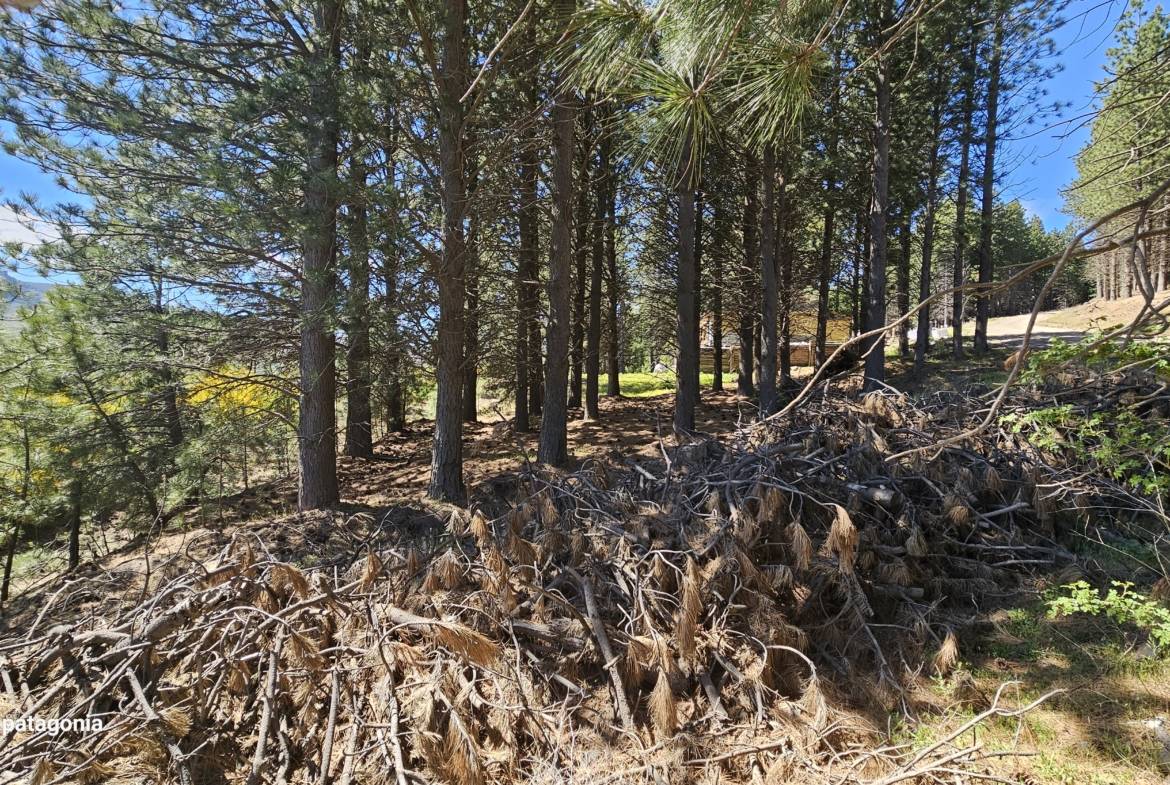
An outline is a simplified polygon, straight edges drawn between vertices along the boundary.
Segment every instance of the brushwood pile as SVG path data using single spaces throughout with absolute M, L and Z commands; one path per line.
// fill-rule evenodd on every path
M 1040 571 L 1074 578 L 1079 568 L 1067 534 L 1093 527 L 1128 525 L 1093 512 L 1133 506 L 1116 483 L 1029 445 L 1025 434 L 995 428 L 968 436 L 987 403 L 959 396 L 852 395 L 828 386 L 790 416 L 753 425 L 728 438 L 664 445 L 658 461 L 616 455 L 587 461 L 574 472 L 526 471 L 467 510 L 449 508 L 440 537 L 389 537 L 338 558 L 301 563 L 276 557 L 261 538 L 242 530 L 210 560 L 192 560 L 156 578 L 144 594 L 92 589 L 85 613 L 61 614 L 86 583 L 75 579 L 65 594 L 48 592 L 36 623 L 0 638 L 0 695 L 9 716 L 99 720 L 101 725 L 6 728 L 0 738 L 0 783 L 432 783 L 809 782 L 886 784 L 924 781 L 936 770 L 957 782 L 990 766 L 965 736 L 947 736 L 922 749 L 883 746 L 868 709 L 894 710 L 913 681 L 954 668 L 964 626 Z M 995 695 L 978 719 L 1023 711 Z

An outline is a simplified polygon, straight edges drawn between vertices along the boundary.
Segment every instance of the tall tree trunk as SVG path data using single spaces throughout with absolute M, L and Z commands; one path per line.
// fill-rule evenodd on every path
M 777 317 L 778 299 L 776 266 L 776 166 L 774 149 L 769 145 L 764 152 L 762 172 L 763 190 L 761 233 L 762 326 L 762 339 L 760 377 L 758 383 L 761 415 L 766 417 L 777 410 L 777 393 L 776 382 L 778 347 L 777 342 Z
M 749 398 L 755 395 L 754 368 L 755 344 L 754 345 L 755 323 L 752 312 L 744 308 L 740 314 L 737 334 L 738 342 L 737 393 L 745 398 Z
M 862 268 L 860 286 L 861 284 L 861 293 L 859 311 L 859 332 L 864 331 L 865 326 L 868 322 L 871 260 L 872 248 L 872 228 L 870 218 L 873 206 L 872 193 L 867 203 L 866 213 L 863 219 L 864 224 L 863 231 L 862 254 L 861 260 Z
M 386 256 L 382 272 L 385 294 L 384 307 L 388 338 L 385 388 L 386 420 L 388 431 L 399 433 L 406 431 L 406 396 L 404 376 L 402 339 L 397 325 L 398 313 L 397 301 L 398 295 L 398 256 L 397 247 L 392 244 Z
M 831 181 L 826 190 L 826 207 L 823 220 L 823 230 L 820 263 L 818 271 L 818 307 L 816 332 L 815 363 L 818 367 L 827 360 L 827 349 L 828 324 L 830 316 L 830 304 L 829 299 L 832 276 L 831 264 L 834 232 L 835 209 L 833 204 L 835 184 Z
M 555 102 L 553 110 L 554 140 L 553 175 L 553 208 L 548 291 L 550 315 L 547 331 L 547 357 L 545 362 L 544 403 L 538 455 L 540 462 L 560 467 L 567 462 L 567 419 L 568 353 L 571 327 L 570 294 L 572 255 L 572 210 L 574 127 L 575 110 L 570 93 L 561 74 L 554 89 Z M 568 24 L 576 8 L 576 0 L 557 0 L 556 6 L 559 24 Z
M 164 286 L 160 275 L 152 281 L 154 292 L 154 300 L 152 310 L 156 320 L 155 343 L 159 360 L 156 372 L 161 381 L 160 395 L 163 405 L 168 447 L 174 452 L 184 445 L 185 437 L 179 407 L 179 384 L 176 373 L 168 361 L 170 354 L 170 331 L 167 325 Z
M 1117 300 L 1123 297 L 1122 263 L 1123 251 L 1119 248 L 1115 248 L 1111 254 L 1112 266 L 1112 278 L 1111 283 L 1112 299 Z
M 986 354 L 989 350 L 987 331 L 991 303 L 988 291 L 993 278 L 992 245 L 996 146 L 997 139 L 998 108 L 1003 37 L 1003 12 L 997 9 L 995 15 L 992 49 L 989 67 L 986 107 L 986 127 L 984 147 L 984 166 L 982 176 L 982 199 L 979 258 L 979 282 L 981 286 L 981 295 L 977 301 L 974 349 L 977 354 Z
M 322 0 L 316 6 L 316 21 L 323 40 L 311 55 L 313 78 L 309 87 L 309 160 L 304 183 L 305 233 L 302 240 L 301 325 L 299 361 L 300 385 L 298 436 L 300 475 L 298 505 L 301 510 L 328 509 L 339 502 L 336 468 L 335 347 L 331 316 L 335 286 L 336 186 L 339 132 L 337 80 L 340 57 L 341 3 L 337 0 Z
M 1170 239 L 1164 234 L 1157 242 L 1157 250 L 1155 256 L 1155 263 L 1157 271 L 1157 290 L 1161 291 L 1170 286 L 1170 280 L 1167 279 L 1170 266 Z M 1170 199 L 1163 197 L 1158 210 L 1161 215 L 1161 228 L 1164 232 L 1170 229 Z
M 15 555 L 23 528 L 22 524 L 28 513 L 27 508 L 31 484 L 32 465 L 31 460 L 31 443 L 26 421 L 21 421 L 23 457 L 23 467 L 19 497 L 20 503 L 19 512 L 11 512 L 11 520 L 8 529 L 8 538 L 6 543 L 3 576 L 0 582 L 0 607 L 6 605 L 9 595 Z
M 19 544 L 22 528 L 19 517 L 13 514 L 8 530 L 8 537 L 5 544 L 5 556 L 3 576 L 0 580 L 0 609 L 6 604 L 9 595 L 15 554 Z
M 536 416 L 542 416 L 544 396 L 544 359 L 543 350 L 544 340 L 540 320 L 536 319 L 529 323 L 529 395 L 528 408 L 531 415 Z M 539 309 L 539 288 L 538 286 L 537 301 Z
M 779 281 L 778 299 L 779 303 L 779 346 L 778 355 L 780 379 L 785 386 L 791 382 L 791 350 L 793 295 L 793 253 L 790 230 L 788 175 L 787 158 L 780 164 L 779 181 L 776 193 L 777 216 L 776 221 L 776 248 L 775 255 L 778 268 L 777 274 Z
M 480 320 L 480 265 L 478 241 L 478 218 L 473 212 L 468 223 L 465 263 L 466 297 L 465 338 L 463 373 L 463 422 L 473 423 L 478 421 L 478 365 L 480 350 L 479 334 Z M 470 164 L 468 198 L 470 203 L 473 199 L 479 180 L 478 162 Z
M 910 311 L 910 293 L 912 226 L 911 210 L 907 209 L 900 230 L 900 240 L 897 288 L 897 304 L 899 317 L 903 319 L 898 329 L 899 351 L 901 357 L 906 358 L 910 357 L 909 338 L 909 319 L 905 318 Z
M 598 172 L 594 180 L 594 211 L 591 225 L 592 239 L 592 251 L 588 305 L 587 344 L 585 362 L 585 383 L 584 420 L 596 420 L 600 418 L 599 403 L 599 383 L 602 327 L 601 322 L 601 306 L 604 257 L 604 241 L 606 206 L 606 192 L 611 174 L 609 170 L 609 140 L 603 136 L 600 143 Z
M 760 384 L 759 380 L 763 378 L 763 355 L 764 351 L 763 324 L 762 313 L 759 318 L 754 318 L 753 333 L 753 354 L 754 374 L 757 381 L 757 386 Z
M 70 501 L 69 512 L 68 564 L 67 571 L 72 572 L 80 566 L 80 538 L 82 523 L 83 480 L 78 476 L 72 479 L 70 483 L 69 499 Z
M 874 143 L 873 160 L 873 184 L 870 219 L 871 251 L 869 256 L 868 299 L 866 312 L 865 333 L 884 327 L 886 319 L 887 217 L 888 210 L 889 158 L 890 136 L 889 126 L 891 95 L 889 79 L 889 56 L 879 53 L 875 76 L 875 88 L 876 108 L 873 132 Z M 878 336 L 867 343 L 864 390 L 869 391 L 881 389 L 885 377 L 884 336 Z
M 688 137 L 684 140 L 679 171 L 677 175 L 676 194 L 678 205 L 678 253 L 677 322 L 678 357 L 676 371 L 676 395 L 674 417 L 674 430 L 679 434 L 693 433 L 695 429 L 695 411 L 699 396 L 698 373 L 699 350 L 696 317 L 698 274 L 696 255 L 695 177 L 694 140 Z
M 531 430 L 529 399 L 531 390 L 536 384 L 540 368 L 532 366 L 532 355 L 539 352 L 539 343 L 532 345 L 532 335 L 538 318 L 539 298 L 539 206 L 537 193 L 539 164 L 535 138 L 526 139 L 520 152 L 518 217 L 520 244 L 516 287 L 519 310 L 516 339 L 516 358 L 515 429 L 521 433 Z M 530 116 L 535 117 L 539 107 L 534 69 L 528 95 Z
M 711 279 L 713 370 L 712 390 L 718 392 L 723 391 L 723 297 L 724 285 L 723 250 L 720 246 L 713 255 L 713 271 Z M 722 215 L 720 203 L 717 199 L 714 203 L 714 236 L 718 243 L 723 236 Z
M 752 397 L 755 393 L 753 378 L 755 347 L 754 339 L 756 302 L 755 297 L 750 294 L 757 289 L 753 286 L 745 285 L 739 294 L 739 326 L 738 335 L 740 346 L 737 392 L 744 397 Z M 744 261 L 742 266 L 745 277 L 749 278 L 758 265 L 759 245 L 757 230 L 759 215 L 759 170 L 754 156 L 745 156 L 747 181 L 743 220 Z
M 398 323 L 399 306 L 398 279 L 400 266 L 401 226 L 397 197 L 387 212 L 388 226 L 388 236 L 385 251 L 382 256 L 381 278 L 384 291 L 382 314 L 386 327 L 384 397 L 386 425 L 389 432 L 400 433 L 406 431 L 406 395 L 404 349 Z M 397 128 L 393 127 L 391 136 L 382 146 L 387 165 L 386 179 L 395 188 L 396 180 Z
M 433 499 L 462 504 L 466 496 L 463 475 L 462 415 L 466 280 L 465 276 L 466 250 L 464 228 L 466 205 L 464 146 L 465 121 L 461 99 L 467 88 L 467 58 L 464 39 L 467 9 L 466 0 L 447 0 L 444 6 L 442 63 L 439 78 L 439 142 L 443 219 L 442 249 L 438 263 L 439 309 L 436 376 L 437 382 L 436 415 L 433 437 L 431 472 L 428 494 Z
M 836 121 L 840 100 L 841 56 L 839 50 L 834 59 L 834 84 L 827 115 L 829 137 L 826 154 L 825 205 L 821 252 L 818 271 L 818 302 L 814 366 L 819 367 L 828 359 L 826 350 L 830 312 L 829 294 L 833 275 L 832 266 L 837 181 L 835 169 L 839 144 Z
M 932 111 L 932 133 L 925 198 L 926 202 L 923 220 L 919 285 L 919 303 L 925 302 L 931 296 L 934 235 L 938 195 L 938 185 L 942 128 L 941 122 L 942 108 L 942 99 L 935 101 Z M 932 307 L 921 307 L 917 314 L 917 324 L 915 348 L 915 370 L 919 372 L 923 369 L 930 344 L 930 324 Z
M 701 189 L 701 182 L 696 182 L 694 197 L 695 201 L 694 260 L 694 275 L 695 285 L 692 309 L 693 340 L 696 348 L 696 361 L 694 367 L 694 382 L 696 393 L 696 401 L 699 400 L 701 385 L 701 356 L 702 338 L 701 334 L 702 316 L 702 284 L 703 278 L 704 228 L 703 221 L 705 209 L 703 195 Z
M 348 271 L 350 280 L 347 292 L 345 328 L 347 336 L 346 375 L 346 396 L 347 404 L 344 451 L 347 456 L 358 458 L 373 458 L 371 389 L 369 296 L 370 280 L 370 254 L 366 197 L 367 174 L 362 145 L 355 139 L 350 165 L 351 190 L 353 194 L 350 206 Z
M 593 188 L 592 177 L 593 153 L 592 111 L 587 109 L 584 113 L 584 125 L 586 130 L 581 141 L 582 155 L 577 188 L 575 260 L 576 268 L 574 292 L 570 384 L 568 403 L 569 408 L 581 407 L 584 370 L 588 261 L 592 246 L 590 233 L 593 223 L 588 219 Z
M 607 269 L 608 303 L 607 372 L 607 382 L 606 395 L 616 397 L 621 395 L 620 378 L 620 334 L 619 311 L 620 285 L 616 251 L 616 220 L 617 178 L 613 170 L 613 163 L 609 162 L 606 169 L 608 184 L 606 191 L 605 249 Z
M 970 149 L 972 142 L 972 130 L 975 86 L 974 79 L 975 59 L 977 42 L 973 33 L 967 63 L 967 74 L 962 105 L 962 116 L 959 142 L 960 148 L 960 163 L 957 186 L 954 232 L 953 286 L 955 290 L 952 305 L 952 348 L 955 359 L 962 359 L 964 355 L 962 338 L 964 303 L 963 287 L 966 281 L 965 260 L 967 247 L 966 224 L 966 215 L 968 199 L 968 183 L 970 175 Z
M 862 331 L 863 320 L 862 295 L 862 260 L 867 254 L 867 246 L 864 246 L 864 237 L 868 231 L 862 228 L 866 221 L 866 216 L 859 212 L 856 221 L 854 231 L 854 244 L 852 266 L 851 306 L 852 332 L 858 336 Z

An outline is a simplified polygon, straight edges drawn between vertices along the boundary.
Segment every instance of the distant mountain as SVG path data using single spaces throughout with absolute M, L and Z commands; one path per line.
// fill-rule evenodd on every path
M 16 314 L 17 309 L 23 306 L 33 305 L 43 299 L 44 295 L 54 284 L 46 282 L 30 282 L 17 279 L 0 269 L 0 320 L 5 328 L 9 328 L 15 325 L 18 321 Z

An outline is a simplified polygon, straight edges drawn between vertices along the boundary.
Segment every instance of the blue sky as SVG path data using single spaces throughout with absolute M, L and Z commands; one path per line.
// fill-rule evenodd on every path
M 1045 101 L 1070 104 L 1059 117 L 1048 119 L 1029 129 L 1021 129 L 1018 138 L 1004 140 L 1004 165 L 1012 167 L 1005 174 L 1000 195 L 1006 199 L 1018 198 L 1029 212 L 1039 216 L 1049 228 L 1064 227 L 1071 218 L 1061 212 L 1063 200 L 1059 191 L 1076 177 L 1074 157 L 1090 136 L 1085 116 L 1096 104 L 1095 84 L 1105 76 L 1106 51 L 1114 41 L 1116 24 L 1127 6 L 1125 0 L 1073 0 L 1063 15 L 1066 23 L 1052 34 L 1058 53 L 1046 66 L 1058 65 L 1059 69 L 1044 85 L 1048 92 Z M 1136 6 L 1144 0 L 1133 0 Z
M 12 157 L 0 148 L 0 242 L 35 242 L 38 238 L 38 232 L 23 225 L 3 202 L 19 200 L 22 195 L 29 194 L 46 203 L 51 203 L 70 200 L 70 195 L 56 184 L 53 177 L 34 166 Z M 11 126 L 0 122 L 0 136 L 8 136 Z M 38 278 L 34 275 L 21 276 L 18 270 L 18 277 Z
M 1094 82 L 1102 78 L 1106 50 L 1113 40 L 1115 24 L 1125 8 L 1125 0 L 1073 0 L 1063 17 L 1069 21 L 1053 35 L 1059 52 L 1050 65 L 1059 65 L 1060 69 L 1046 84 L 1048 91 L 1047 101 L 1072 103 L 1061 118 L 1054 118 L 1028 130 L 1029 138 L 1006 138 L 1001 147 L 1001 162 L 1010 167 L 1001 186 L 1002 198 L 1019 198 L 1029 211 L 1041 217 L 1048 227 L 1064 226 L 1070 219 L 1059 211 L 1063 202 L 1059 191 L 1075 177 L 1073 157 L 1088 137 L 1088 129 L 1077 120 L 1094 105 Z M 70 198 L 54 183 L 53 177 L 0 151 L 0 201 L 28 192 L 47 202 Z M 30 239 L 5 208 L 0 207 L 0 239 Z

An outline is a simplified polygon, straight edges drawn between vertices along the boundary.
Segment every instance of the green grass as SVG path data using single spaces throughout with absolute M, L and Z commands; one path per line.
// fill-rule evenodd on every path
M 646 372 L 628 372 L 619 375 L 622 396 L 629 398 L 645 398 L 672 393 L 675 389 L 675 374 L 671 372 L 657 374 Z M 498 412 L 508 418 L 514 412 L 513 402 L 510 396 L 502 397 L 481 380 L 478 392 L 477 408 L 480 414 L 489 419 Z M 431 387 L 425 397 L 410 410 L 413 416 L 431 419 L 435 416 L 437 390 Z M 736 372 L 724 372 L 724 389 L 734 389 L 737 377 Z M 700 373 L 700 387 L 709 390 L 713 380 L 713 373 Z M 607 388 L 608 374 L 602 374 L 599 379 L 599 387 L 602 392 Z
M 63 552 L 60 548 L 36 544 L 16 552 L 13 559 L 12 576 L 14 582 L 19 583 L 31 577 L 38 572 L 64 570 L 66 563 Z
M 645 372 L 620 373 L 619 378 L 622 396 L 633 398 L 651 397 L 674 392 L 676 381 L 675 373 L 666 373 L 656 374 Z M 713 373 L 700 373 L 700 386 L 705 389 L 710 388 L 714 377 Z M 724 374 L 724 382 L 725 388 L 730 389 L 734 387 L 737 376 L 734 372 Z M 604 390 L 608 380 L 608 375 L 601 375 L 599 383 L 600 388 Z
M 1058 687 L 1065 690 L 1025 717 L 1021 728 L 1008 718 L 987 723 L 976 735 L 988 750 L 1009 750 L 1017 744 L 1031 756 L 1004 762 L 1013 778 L 1046 783 L 1102 785 L 1143 785 L 1162 781 L 1156 770 L 1157 743 L 1142 730 L 1140 722 L 1162 712 L 1170 697 L 1170 658 L 1165 654 L 1143 659 L 1135 655 L 1135 629 L 1105 619 L 1081 614 L 1051 619 L 1042 599 L 991 614 L 978 636 L 969 636 L 960 646 L 962 664 L 951 677 L 923 680 L 924 693 L 929 695 L 914 720 L 896 717 L 890 733 L 895 742 L 922 744 L 936 740 L 984 708 L 998 687 L 1006 682 L 1018 682 L 1004 692 L 1010 705 L 1023 705 Z

